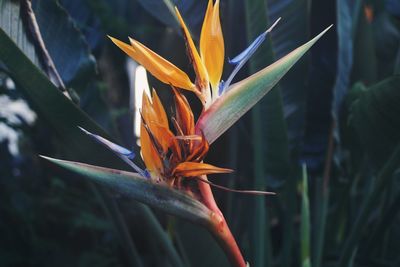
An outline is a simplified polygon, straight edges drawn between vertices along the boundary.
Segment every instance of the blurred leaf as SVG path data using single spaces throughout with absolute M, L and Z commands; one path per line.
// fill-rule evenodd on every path
M 113 153 L 89 140 L 77 127 L 79 125 L 107 137 L 108 135 L 99 127 L 84 113 L 61 93 L 47 78 L 16 46 L 3 30 L 0 28 L 0 58 L 7 67 L 10 74 L 21 87 L 24 92 L 32 102 L 35 108 L 49 124 L 54 130 L 64 141 L 68 145 L 69 149 L 80 158 L 84 158 L 95 163 L 115 164 L 120 167 L 125 166 L 121 161 L 117 160 Z M 100 157 L 93 157 L 93 155 L 104 155 L 104 158 Z
M 269 92 L 286 73 L 311 47 L 330 27 L 329 27 L 317 36 L 305 44 L 299 47 L 284 57 L 267 67 L 247 78 L 230 86 L 229 91 L 225 93 L 213 103 L 207 111 L 202 114 L 197 123 L 197 129 L 202 130 L 210 143 L 212 143 L 260 100 L 263 96 Z
M 265 190 L 268 183 L 270 184 L 274 173 L 273 169 L 278 166 L 271 167 L 276 163 L 281 164 L 281 156 L 288 152 L 287 142 L 286 127 L 284 122 L 282 102 L 279 88 L 277 87 L 251 109 L 252 142 L 254 177 L 253 184 L 254 188 Z M 271 266 L 272 262 L 272 251 L 270 221 L 270 214 L 265 205 L 265 199 L 257 197 L 251 200 L 255 208 L 251 212 L 250 246 L 252 259 L 252 265 L 261 267 L 266 266 Z M 264 27 L 269 24 L 266 12 L 266 4 L 264 0 L 247 2 L 246 0 L 245 7 L 246 26 L 247 36 L 247 42 L 249 45 L 259 33 L 264 31 Z M 270 36 L 267 36 L 266 41 L 252 57 L 249 62 L 249 73 L 252 74 L 258 71 L 274 61 Z M 272 153 L 277 151 L 283 152 L 276 159 L 272 165 L 270 161 L 264 160 L 269 158 Z M 278 141 L 274 142 L 275 146 L 267 150 L 265 148 L 272 144 L 270 141 L 278 136 Z
M 397 192 L 397 195 L 384 211 L 381 216 L 377 217 L 378 221 L 375 227 L 369 236 L 368 242 L 366 247 L 366 251 L 365 255 L 368 255 L 373 252 L 374 249 L 381 245 L 385 237 L 384 233 L 388 233 L 393 224 L 394 224 L 398 214 L 400 214 L 400 192 Z
M 375 41 L 375 53 L 377 60 L 377 68 L 378 80 L 381 80 L 391 75 L 395 72 L 396 64 L 396 57 L 398 53 L 400 45 L 400 26 L 395 18 L 391 17 L 387 12 L 380 12 L 374 20 L 371 26 L 373 30 L 373 37 Z M 368 54 L 368 58 L 371 58 L 373 54 Z M 360 45 L 360 48 L 364 47 Z M 370 64 L 368 61 L 366 64 Z
M 312 50 L 308 59 L 308 70 L 306 83 L 307 85 L 306 121 L 304 129 L 304 137 L 301 146 L 301 161 L 305 162 L 310 173 L 321 172 L 325 161 L 326 150 L 332 122 L 331 108 L 332 104 L 332 90 L 337 72 L 337 60 L 338 56 L 337 51 L 338 47 L 337 26 L 336 1 L 323 2 L 319 1 L 310 1 L 310 14 L 309 28 L 311 36 L 319 32 L 322 25 L 327 25 L 334 24 L 332 31 L 328 32 L 318 43 Z
M 100 26 L 101 24 L 100 20 L 89 6 L 86 1 L 82 1 L 80 0 L 76 1 L 72 0 L 59 0 L 60 4 L 66 9 L 69 15 L 73 18 L 74 22 L 83 34 L 91 49 L 92 50 L 98 47 L 105 39 L 106 33 L 103 32 Z
M 89 49 L 88 45 L 82 34 L 78 29 L 64 8 L 55 0 L 33 0 L 32 5 L 41 33 L 47 49 L 56 67 L 64 82 L 69 83 L 76 79 L 84 78 L 86 82 L 90 82 L 90 77 L 94 78 L 95 72 L 95 60 Z
M 208 0 L 138 0 L 139 2 L 150 14 L 163 23 L 167 25 L 175 28 L 180 30 L 180 26 L 173 7 L 177 6 L 185 22 L 188 26 L 190 31 L 193 32 L 193 38 L 199 37 L 200 33 L 200 28 L 202 24 Z
M 359 139 L 362 147 L 377 163 L 383 163 L 387 157 L 393 150 L 394 146 L 400 142 L 400 121 L 398 115 L 400 112 L 400 92 L 399 88 L 400 80 L 400 76 L 396 75 L 378 83 L 360 92 L 359 86 L 353 89 L 358 91 L 358 96 L 351 106 L 350 117 L 350 125 L 354 128 Z
M 385 2 L 386 8 L 389 12 L 395 16 L 400 17 L 400 2 L 397 0 L 387 0 L 383 2 Z
M 312 258 L 311 262 L 314 267 L 318 267 L 322 266 L 322 261 L 324 253 L 324 249 L 326 238 L 326 223 L 328 216 L 329 194 L 328 187 L 322 177 L 318 177 L 315 182 L 314 197 L 314 203 L 313 207 L 314 211 L 312 215 L 313 219 L 311 223 L 313 229 L 311 232 L 312 237 L 311 244 L 312 250 L 311 254 Z
M 306 165 L 303 165 L 302 186 L 302 194 L 301 192 L 302 197 L 301 212 L 300 238 L 301 250 L 301 261 L 302 267 L 311 267 L 310 256 L 310 237 L 311 233 L 310 218 L 310 209 L 308 193 L 308 178 Z
M 394 74 L 400 74 L 400 44 L 398 49 L 395 61 L 394 70 Z
M 388 159 L 376 178 L 374 186 L 369 194 L 365 198 L 360 207 L 358 207 L 359 212 L 343 245 L 341 251 L 338 266 L 341 267 L 351 266 L 354 259 L 354 254 L 367 227 L 370 216 L 376 210 L 377 204 L 384 193 L 384 189 L 388 187 L 391 183 L 394 171 L 398 169 L 400 162 L 400 144 L 398 144 L 391 155 Z
M 353 26 L 354 28 L 354 45 L 353 58 L 353 67 L 351 75 L 351 81 L 361 81 L 366 84 L 370 84 L 376 82 L 377 76 L 377 59 L 375 47 L 375 39 L 373 35 L 373 28 L 371 22 L 367 21 L 365 14 L 360 9 L 360 13 L 358 17 L 358 21 L 355 21 Z
M 165 185 L 154 183 L 136 173 L 129 172 L 106 168 L 75 162 L 55 159 L 41 156 L 55 164 L 84 176 L 92 180 L 106 185 L 125 195 L 138 201 L 156 208 L 160 209 L 165 212 L 188 220 L 203 225 L 207 224 L 210 218 L 210 210 L 200 202 L 186 194 Z
M 40 66 L 39 60 L 36 54 L 35 48 L 28 37 L 23 22 L 21 18 L 20 1 L 0 0 L 0 28 L 12 39 L 31 61 L 35 63 L 35 65 Z
M 65 97 L 29 59 L 18 48 L 2 29 L 0 29 L 0 59 L 6 66 L 10 74 L 19 85 L 41 116 L 62 141 L 64 145 L 64 151 L 78 160 L 98 165 L 107 166 L 111 165 L 116 168 L 123 169 L 127 167 L 123 162 L 110 151 L 97 143 L 78 129 L 78 125 L 84 128 L 97 133 L 108 139 L 111 139 L 103 130 L 75 105 Z M 111 208 L 116 206 L 113 199 L 108 198 L 105 201 Z M 160 229 L 152 231 L 156 238 L 164 238 L 156 236 L 163 233 Z M 154 216 L 152 213 L 148 213 L 138 212 L 138 216 Z M 123 240 L 131 238 L 124 235 L 119 237 Z M 113 217 L 115 223 L 124 223 Z M 154 224 L 154 227 L 161 228 L 160 224 Z M 107 198 L 103 191 L 102 197 Z
M 84 77 L 86 82 L 90 81 L 89 77 L 95 75 L 95 62 L 82 35 L 76 27 L 71 19 L 62 7 L 54 0 L 47 1 L 39 0 L 33 0 L 33 7 L 45 44 L 63 80 L 67 82 L 72 82 L 72 80 Z M 31 43 L 30 32 L 26 32 L 26 25 L 27 21 L 22 21 L 21 14 L 26 11 L 22 10 L 19 1 L 0 0 L 0 26 L 16 43 L 36 66 L 41 67 L 41 54 L 37 52 L 35 46 Z
M 310 31 L 309 27 L 310 17 L 310 11 L 311 0 L 290 0 L 286 1 L 278 0 L 267 0 L 268 7 L 266 11 L 271 22 L 278 18 L 283 17 L 280 23 L 271 33 L 271 41 L 273 50 L 275 57 L 279 59 L 297 47 L 306 42 L 309 38 Z M 287 73 L 285 78 L 281 80 L 279 84 L 283 103 L 283 109 L 287 124 L 287 132 L 290 148 L 296 152 L 299 150 L 299 146 L 304 134 L 305 120 L 305 112 L 307 92 L 307 76 L 309 60 L 304 59 L 298 63 L 298 65 Z
M 175 232 L 176 230 L 179 239 L 182 243 L 182 246 L 185 252 L 188 256 L 189 264 L 188 266 L 197 267 L 209 266 L 213 266 L 226 267 L 231 266 L 228 261 L 226 256 L 221 248 L 214 240 L 211 234 L 204 229 L 196 225 L 190 224 L 184 221 L 177 220 Z
M 351 84 L 350 83 L 350 76 L 353 64 L 353 51 L 354 33 L 356 29 L 355 22 L 359 21 L 357 16 L 360 12 L 360 1 L 355 1 L 351 2 L 346 0 L 338 0 L 336 5 L 337 15 L 338 52 L 338 61 L 336 78 L 333 90 L 333 95 L 331 111 L 335 125 L 339 125 L 340 113 L 342 109 L 342 104 Z M 334 131 L 336 132 L 335 137 L 339 139 L 338 128 L 340 127 L 335 127 Z M 335 140 L 338 142 L 341 140 Z

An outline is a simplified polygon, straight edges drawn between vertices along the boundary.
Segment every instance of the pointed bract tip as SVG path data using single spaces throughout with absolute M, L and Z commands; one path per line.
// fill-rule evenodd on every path
M 178 14 L 179 12 L 178 7 L 176 6 L 174 6 L 175 13 Z
M 281 17 L 279 17 L 266 31 L 265 33 L 267 33 L 271 32 L 274 28 L 279 22 L 281 19 Z
M 106 36 L 111 40 L 111 41 L 115 43 L 115 42 L 119 40 L 109 35 Z
M 323 35 L 325 33 L 330 29 L 332 28 L 334 24 L 332 24 L 329 26 L 318 35 Z
M 47 160 L 51 160 L 51 158 L 46 156 L 42 155 L 39 154 L 38 156 L 42 158 Z
M 78 126 L 77 127 L 86 134 L 90 134 L 90 132 L 83 128 L 84 127 Z

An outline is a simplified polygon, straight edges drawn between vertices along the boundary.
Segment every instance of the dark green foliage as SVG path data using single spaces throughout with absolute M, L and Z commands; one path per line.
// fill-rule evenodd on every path
M 353 89 L 358 95 L 350 107 L 350 114 L 349 123 L 354 128 L 362 150 L 377 163 L 381 164 L 387 160 L 387 156 L 392 152 L 395 147 L 400 141 L 400 122 L 397 115 L 400 114 L 400 92 L 399 88 L 400 82 L 400 76 L 398 75 L 382 81 L 367 88 L 361 85 L 356 85 Z
M 253 266 L 356 266 L 398 266 L 400 241 L 399 213 L 400 197 L 399 153 L 400 137 L 400 7 L 395 0 L 335 1 L 280 0 L 221 0 L 221 15 L 226 47 L 226 57 L 232 58 L 280 16 L 282 20 L 244 69 L 238 73 L 238 80 L 266 66 L 308 40 L 330 24 L 335 25 L 259 104 L 211 147 L 207 162 L 235 169 L 233 174 L 212 178 L 213 182 L 233 187 L 260 190 L 273 188 L 278 195 L 267 197 L 239 195 L 214 190 L 218 202 L 246 259 Z M 0 266 L 230 266 L 222 250 L 205 229 L 153 210 L 128 198 L 116 191 L 93 185 L 82 178 L 44 163 L 36 155 L 41 154 L 115 168 L 128 169 L 123 162 L 82 133 L 76 126 L 81 126 L 107 137 L 107 132 L 121 143 L 137 151 L 132 131 L 132 122 L 128 76 L 125 56 L 108 41 L 106 33 L 127 41 L 127 35 L 139 40 L 186 71 L 191 72 L 180 31 L 171 6 L 177 5 L 197 41 L 207 1 L 137 0 L 33 0 L 32 5 L 46 47 L 66 87 L 77 94 L 77 104 L 72 103 L 49 79 L 42 52 L 34 41 L 20 0 L 0 0 L 0 101 L 26 101 L 38 117 L 35 122 L 27 122 L 23 116 L 14 121 L 7 117 L 11 105 L 0 103 Z M 10 154 L 4 126 L 19 133 L 19 154 Z M 150 77 L 150 86 L 156 87 L 169 113 L 172 97 L 166 87 Z M 231 67 L 226 63 L 224 77 L 228 77 Z M 198 104 L 188 93 L 189 101 Z

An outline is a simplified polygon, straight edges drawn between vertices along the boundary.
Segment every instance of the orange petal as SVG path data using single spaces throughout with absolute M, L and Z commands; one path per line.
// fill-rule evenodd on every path
M 147 169 L 150 173 L 154 173 L 156 176 L 160 176 L 160 175 L 163 171 L 163 167 L 161 158 L 160 158 L 159 154 L 153 144 L 151 139 L 142 122 L 141 127 L 140 141 L 141 143 L 141 152 L 142 158 L 145 164 Z
M 209 1 L 205 17 L 203 23 L 200 40 L 200 51 L 201 57 L 206 67 L 208 74 L 209 79 L 211 84 L 213 88 L 213 95 L 218 91 L 218 85 L 221 78 L 224 62 L 224 42 L 220 20 L 219 11 L 219 5 L 220 1 L 217 0 L 213 7 L 212 0 Z
M 169 149 L 176 160 L 180 161 L 182 160 L 182 152 L 178 142 L 175 138 L 175 135 L 168 129 L 164 127 L 158 126 L 159 127 L 155 126 L 159 129 L 157 129 L 157 133 L 159 136 L 160 142 L 163 148 L 165 154 L 167 154 L 167 153 Z
M 167 116 L 164 108 L 155 90 L 153 88 L 152 95 L 153 109 L 157 116 L 158 120 L 159 123 L 164 127 L 169 129 L 169 126 Z
M 209 84 L 207 71 L 194 44 L 189 31 L 178 9 L 175 6 L 175 10 L 181 25 L 184 35 L 189 54 L 190 58 L 192 59 L 193 65 L 196 75 L 196 82 L 202 93 L 206 94 L 208 93 L 209 95 Z
M 209 145 L 205 137 L 204 138 L 204 134 L 202 134 L 201 138 L 201 142 L 196 145 L 193 146 L 191 154 L 185 159 L 188 161 L 200 161 L 204 158 L 207 153 L 209 149 Z
M 131 46 L 119 40 L 109 36 L 110 39 L 122 50 L 132 58 L 136 61 L 142 65 L 153 75 L 158 79 L 164 83 L 171 84 L 177 87 L 193 91 L 195 87 L 188 76 L 181 70 L 177 67 L 154 52 L 137 41 L 130 38 Z
M 146 93 L 143 93 L 142 98 L 142 104 L 141 113 L 147 124 L 153 122 L 158 119 L 158 117 L 153 108 L 153 106 L 149 97 Z
M 170 132 L 169 127 L 167 116 L 163 106 L 154 88 L 152 94 L 153 95 L 152 99 L 153 103 L 151 103 L 149 97 L 145 94 L 143 94 L 142 101 L 142 107 L 141 111 L 143 119 L 146 124 L 148 128 L 146 131 L 149 135 L 150 139 L 153 138 L 155 139 L 153 143 L 156 142 L 155 147 L 161 146 L 163 152 L 166 153 L 171 142 L 168 134 L 170 133 L 172 136 L 172 132 Z
M 140 134 L 141 149 L 141 153 L 142 157 L 147 169 L 151 172 L 155 173 L 158 175 L 163 172 L 163 167 L 162 160 L 158 151 L 148 131 L 145 127 L 144 123 L 142 120 Z M 142 97 L 142 106 L 141 111 L 143 119 L 147 124 L 149 130 L 158 143 L 160 144 L 158 135 L 159 135 L 157 131 L 153 132 L 155 127 L 151 125 L 155 123 L 158 125 L 158 118 L 161 116 L 157 116 L 148 96 L 145 92 Z
M 209 164 L 193 162 L 184 162 L 177 165 L 173 172 L 174 176 L 189 177 L 194 177 L 202 175 L 220 173 L 229 173 L 233 172 L 233 170 L 224 168 L 220 168 Z
M 184 135 L 193 135 L 195 132 L 194 116 L 190 106 L 187 100 L 178 90 L 174 89 L 173 88 L 176 111 L 176 119 L 179 127 L 182 131 Z

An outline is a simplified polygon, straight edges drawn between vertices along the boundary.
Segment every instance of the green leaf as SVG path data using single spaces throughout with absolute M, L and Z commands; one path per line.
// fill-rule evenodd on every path
M 310 256 L 310 237 L 311 233 L 310 218 L 310 209 L 308 193 L 308 180 L 307 169 L 305 165 L 303 165 L 302 193 L 301 216 L 300 232 L 301 254 L 301 259 L 302 267 L 311 267 Z
M 155 18 L 168 26 L 173 27 L 180 30 L 180 26 L 179 21 L 175 13 L 174 7 L 177 6 L 182 16 L 189 28 L 190 32 L 194 32 L 193 38 L 197 39 L 200 34 L 200 28 L 202 24 L 205 12 L 207 5 L 208 0 L 184 0 L 186 1 L 178 0 L 137 0 L 144 8 L 147 11 Z
M 339 262 L 337 266 L 342 267 L 351 266 L 351 263 L 354 258 L 353 256 L 355 253 L 363 234 L 365 234 L 370 216 L 377 210 L 377 203 L 379 203 L 385 189 L 391 184 L 392 178 L 394 178 L 393 173 L 398 169 L 400 162 L 400 143 L 394 149 L 394 151 L 381 170 L 375 180 L 375 184 L 371 193 L 368 194 L 359 208 L 359 211 L 356 219 L 342 247 Z
M 49 127 L 53 129 L 68 147 L 68 150 L 77 156 L 79 160 L 90 160 L 95 164 L 116 164 L 118 168 L 124 168 L 126 165 L 119 160 L 110 152 L 106 149 L 92 141 L 79 130 L 77 126 L 83 127 L 108 138 L 107 134 L 92 120 L 83 112 L 60 92 L 48 79 L 26 56 L 16 45 L 4 31 L 0 28 L 0 59 L 8 69 L 11 76 L 23 91 L 34 106 L 35 110 L 47 121 Z M 102 157 L 93 157 L 93 155 L 102 155 Z
M 400 113 L 400 92 L 399 88 L 400 80 L 400 75 L 396 75 L 378 83 L 368 88 L 360 89 L 360 85 L 356 85 L 352 90 L 353 95 L 358 95 L 351 106 L 350 117 L 350 125 L 354 128 L 361 146 L 378 164 L 382 164 L 387 158 L 393 150 L 394 146 L 400 142 L 400 120 L 397 118 Z
M 265 190 L 268 182 L 266 177 L 273 177 L 274 171 L 271 162 L 264 160 L 277 151 L 288 152 L 286 131 L 286 127 L 283 116 L 282 102 L 279 88 L 277 86 L 274 90 L 254 107 L 251 112 L 251 130 L 253 142 L 252 152 L 254 161 L 253 166 L 253 184 L 254 188 Z M 251 263 L 257 267 L 272 266 L 272 251 L 270 227 L 270 215 L 263 198 L 255 198 L 251 200 L 254 207 L 251 213 L 251 226 L 250 230 L 251 236 Z M 269 25 L 266 11 L 266 5 L 264 0 L 257 1 L 245 1 L 246 28 L 247 32 L 247 43 L 250 44 L 256 37 L 259 33 L 265 31 L 264 26 Z M 250 58 L 249 65 L 250 74 L 253 74 L 274 61 L 270 36 L 267 36 L 264 44 L 260 46 L 257 52 Z M 271 145 L 271 139 L 275 139 L 278 136 L 279 141 L 273 141 L 276 145 L 269 150 L 263 149 Z M 263 117 L 263 112 L 267 109 L 271 111 Z M 280 162 L 281 158 L 277 155 L 278 160 L 273 162 Z M 281 146 L 283 138 L 284 148 Z M 265 127 L 267 125 L 272 126 L 271 128 Z M 275 116 L 279 117 L 276 121 Z
M 81 33 L 75 26 L 72 20 L 63 8 L 54 0 L 47 1 L 39 0 L 33 1 L 33 9 L 43 40 L 48 51 L 54 62 L 59 73 L 65 82 L 72 82 L 80 77 L 85 76 L 86 83 L 90 80 L 89 77 L 94 77 L 95 71 L 95 61 Z M 32 34 L 27 31 L 29 22 L 27 19 L 23 21 L 22 16 L 26 11 L 22 10 L 20 1 L 0 0 L 0 26 L 13 40 L 35 65 L 41 68 L 41 64 L 42 56 L 31 42 L 32 38 L 27 37 Z
M 375 42 L 373 34 L 373 29 L 372 24 L 368 22 L 364 12 L 358 11 L 357 21 L 355 21 L 353 26 L 354 30 L 353 37 L 354 47 L 358 49 L 353 50 L 353 65 L 351 71 L 351 77 L 353 81 L 362 81 L 367 84 L 370 84 L 376 82 L 377 76 L 377 59 L 375 46 Z M 392 68 L 389 73 L 392 74 Z M 386 44 L 386 51 L 388 46 Z M 387 62 L 385 62 L 388 66 Z
M 100 127 L 73 103 L 66 98 L 28 58 L 17 46 L 4 31 L 0 28 L 0 59 L 8 69 L 11 76 L 34 106 L 36 112 L 38 112 L 42 119 L 46 120 L 48 127 L 61 139 L 61 143 L 65 144 L 64 151 L 69 155 L 75 159 L 98 165 L 107 166 L 111 165 L 116 168 L 127 168 L 126 164 L 123 162 L 110 151 L 104 147 L 98 144 L 88 136 L 83 133 L 77 126 L 81 126 L 106 138 L 112 140 Z M 164 233 L 160 224 L 155 222 L 153 233 L 155 238 L 164 239 Z M 138 212 L 138 217 L 144 216 L 146 219 L 154 221 L 154 215 L 150 212 Z M 105 198 L 105 202 L 109 202 L 110 206 L 116 206 L 113 199 L 108 198 L 103 194 L 101 195 Z M 165 250 L 170 251 L 174 249 L 172 246 Z M 124 239 L 129 238 L 129 236 L 119 236 Z
M 313 205 L 314 209 L 312 225 L 313 225 L 312 238 L 311 245 L 312 243 L 312 253 L 311 251 L 312 259 L 312 263 L 314 267 L 318 267 L 322 266 L 321 264 L 324 252 L 324 244 L 326 237 L 326 228 L 327 214 L 329 202 L 329 190 L 328 186 L 326 186 L 322 177 L 317 177 L 315 183 L 314 196 Z
M 20 1 L 0 0 L 0 28 L 8 34 L 12 39 L 31 61 L 35 63 L 35 65 L 39 66 L 39 60 L 36 54 L 35 48 L 28 38 L 20 14 L 21 13 L 20 6 Z
M 182 247 L 187 255 L 189 263 L 187 266 L 196 267 L 211 266 L 226 267 L 231 266 L 224 253 L 222 249 L 214 240 L 212 235 L 200 226 L 192 224 L 186 222 L 181 220 L 177 220 L 175 228 L 175 233 L 182 242 Z
M 281 58 L 291 51 L 309 40 L 310 36 L 310 22 L 312 9 L 310 0 L 291 0 L 287 1 L 275 0 L 267 0 L 267 12 L 271 22 L 282 16 L 281 24 L 271 32 L 271 39 L 272 49 L 276 58 Z M 309 68 L 311 61 L 305 58 L 298 63 L 297 66 L 287 73 L 284 79 L 279 82 L 284 114 L 287 124 L 287 136 L 291 151 L 295 153 L 299 151 L 304 134 L 307 98 L 310 85 L 308 81 L 308 73 L 311 68 Z M 318 77 L 312 77 L 313 80 Z M 320 13 L 320 9 L 316 13 Z
M 37 22 L 39 26 L 42 37 L 48 51 L 58 71 L 64 82 L 69 83 L 80 78 L 87 83 L 93 78 L 96 72 L 94 58 L 90 51 L 87 43 L 82 34 L 76 26 L 69 15 L 57 0 L 34 0 L 32 3 L 32 8 L 35 14 Z
M 331 26 L 330 26 L 314 38 L 305 44 L 299 47 L 287 55 L 266 68 L 239 82 L 231 85 L 230 89 L 212 104 L 207 111 L 202 114 L 197 123 L 196 127 L 198 131 L 202 131 L 209 142 L 212 143 L 230 127 L 251 108 L 267 93 L 274 87 L 277 83 L 287 72 L 312 46 Z
M 55 159 L 43 156 L 42 157 L 57 165 L 86 177 L 93 181 L 104 184 L 125 195 L 150 206 L 160 209 L 165 212 L 188 220 L 205 226 L 209 221 L 210 217 L 210 210 L 200 202 L 192 197 L 186 194 L 165 185 L 154 183 L 136 173 L 129 172 L 90 165 L 82 163 Z

